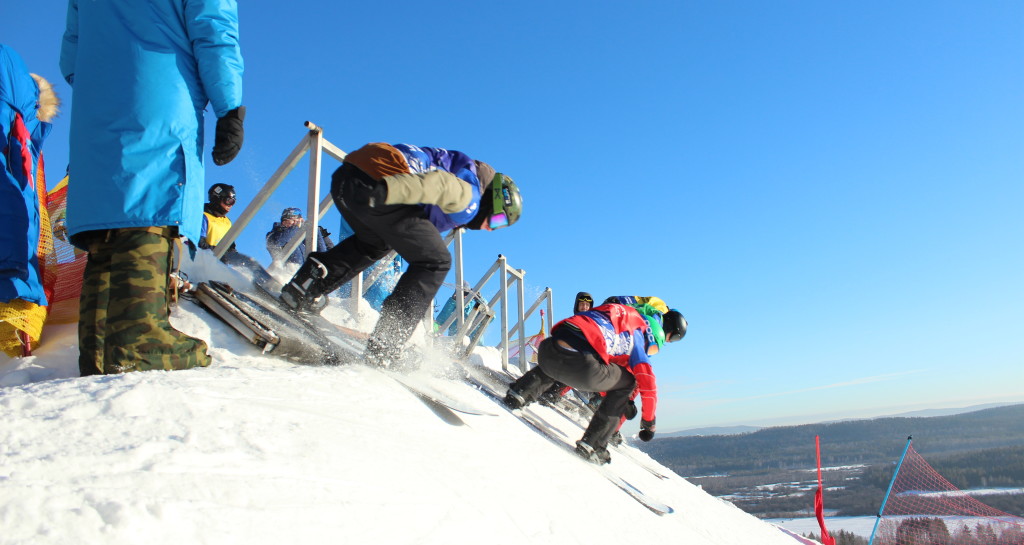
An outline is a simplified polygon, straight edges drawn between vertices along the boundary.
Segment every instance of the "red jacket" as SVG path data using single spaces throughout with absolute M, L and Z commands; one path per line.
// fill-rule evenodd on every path
M 657 402 L 657 392 L 656 381 L 647 351 L 648 347 L 655 342 L 650 328 L 647 322 L 637 310 L 631 306 L 618 304 L 605 304 L 582 313 L 574 315 L 559 322 L 552 327 L 552 333 L 561 327 L 569 325 L 580 331 L 588 343 L 604 362 L 619 365 L 634 375 L 642 402 L 642 420 L 654 421 Z

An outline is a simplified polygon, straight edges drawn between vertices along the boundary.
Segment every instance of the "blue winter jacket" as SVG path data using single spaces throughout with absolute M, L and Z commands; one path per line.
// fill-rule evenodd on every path
M 73 108 L 70 127 L 70 166 L 73 182 L 68 189 L 67 231 L 73 236 L 83 231 L 141 226 L 177 226 L 180 233 L 193 241 L 198 241 L 204 200 L 204 156 L 203 117 L 208 102 L 218 118 L 241 105 L 243 62 L 240 52 L 237 7 L 235 0 L 70 0 L 59 65 L 65 78 L 73 87 Z
M 406 144 L 396 144 L 393 146 L 404 155 L 409 165 L 411 173 L 422 173 L 437 169 L 443 170 L 453 174 L 470 185 L 472 192 L 472 199 L 465 209 L 457 213 L 445 214 L 438 206 L 423 204 L 429 220 L 442 233 L 455 227 L 465 225 L 478 213 L 483 183 L 477 177 L 477 169 L 475 161 L 462 152 L 440 148 L 422 147 Z
M 5 303 L 17 298 L 40 305 L 47 305 L 41 281 L 37 254 L 40 226 L 39 202 L 35 179 L 42 143 L 51 128 L 50 124 L 39 120 L 36 113 L 39 89 L 17 52 L 0 43 L 0 151 L 0 166 L 4 170 L 0 182 L 0 245 L 0 302 Z
M 298 225 L 294 225 L 290 227 L 283 227 L 280 222 L 275 222 L 271 231 L 266 234 L 266 246 L 273 259 L 276 260 L 280 258 L 284 248 L 298 232 L 303 231 L 304 227 Z M 302 241 L 286 262 L 290 263 L 302 264 L 305 260 L 305 241 Z M 317 233 L 317 252 L 323 252 L 327 251 L 328 247 L 322 233 Z

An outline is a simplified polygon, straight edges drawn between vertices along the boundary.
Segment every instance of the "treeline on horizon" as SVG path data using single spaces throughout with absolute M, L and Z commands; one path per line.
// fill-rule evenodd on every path
M 1024 404 L 942 417 L 894 418 L 775 428 L 734 436 L 684 437 L 655 440 L 643 449 L 660 462 L 715 496 L 727 496 L 730 501 L 749 513 L 768 518 L 813 516 L 814 489 L 816 485 L 814 435 L 821 436 L 826 507 L 838 516 L 869 516 L 877 514 L 908 436 L 912 433 L 914 447 L 936 471 L 958 489 L 1024 487 L 1024 428 L 1020 424 L 1024 415 Z M 987 505 L 1016 516 L 1024 516 L 1024 494 L 984 495 L 977 498 Z
M 835 541 L 835 545 L 869 545 L 869 539 L 857 535 L 851 532 L 844 530 L 840 530 L 837 532 L 829 532 Z M 813 532 L 804 534 L 804 537 L 821 542 L 821 538 L 819 534 Z
M 766 470 L 807 469 L 815 466 L 814 438 L 820 436 L 823 467 L 864 464 L 895 463 L 903 452 L 908 436 L 912 435 L 915 450 L 927 459 L 935 456 L 1024 444 L 1024 404 L 1020 404 L 942 417 L 896 417 L 768 428 L 745 434 L 662 438 L 638 446 L 660 462 L 683 476 L 730 474 Z
M 963 521 L 949 524 L 942 517 L 913 517 L 902 520 L 893 528 L 878 533 L 874 542 L 880 545 L 899 545 L 904 544 L 927 545 L 1017 545 L 1024 542 L 1024 529 L 1018 526 L 993 522 L 977 522 L 972 524 Z

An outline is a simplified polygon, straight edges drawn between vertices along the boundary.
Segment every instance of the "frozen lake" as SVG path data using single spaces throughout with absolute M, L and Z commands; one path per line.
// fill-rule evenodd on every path
M 831 534 L 836 534 L 840 529 L 869 539 L 876 520 L 876 516 L 864 516 L 862 517 L 825 517 L 825 524 Z M 766 521 L 801 535 L 813 532 L 818 535 L 820 531 L 816 517 L 803 518 L 763 519 Z

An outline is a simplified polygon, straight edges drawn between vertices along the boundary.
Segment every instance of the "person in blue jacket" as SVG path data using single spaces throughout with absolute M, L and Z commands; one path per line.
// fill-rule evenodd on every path
M 205 343 L 174 330 L 168 322 L 167 290 L 172 242 L 182 235 L 194 244 L 199 238 L 204 198 L 203 117 L 208 103 L 218 119 L 212 156 L 215 164 L 228 164 L 239 152 L 243 139 L 242 73 L 237 6 L 235 0 L 110 0 L 98 1 L 69 0 L 59 65 L 67 82 L 72 85 L 74 106 L 70 126 L 70 166 L 75 183 L 68 187 L 67 228 L 71 243 L 90 252 L 84 275 L 79 326 L 80 368 L 82 375 L 152 369 L 174 369 L 208 365 Z
M 451 257 L 440 233 L 458 227 L 480 230 L 492 230 L 514 224 L 521 216 L 522 199 L 518 188 L 511 178 L 459 151 L 399 144 L 370 143 L 348 154 L 343 163 L 332 175 L 331 194 L 342 215 L 355 232 L 328 252 L 313 252 L 280 294 L 282 303 L 299 312 L 319 312 L 326 303 L 325 294 L 333 291 L 382 258 L 393 249 L 404 259 L 408 267 L 389 296 L 384 300 L 379 318 L 366 344 L 365 357 L 372 364 L 384 367 L 403 365 L 402 350 L 440 287 L 451 266 Z
M 39 196 L 36 184 L 43 142 L 51 128 L 49 121 L 57 114 L 59 102 L 49 83 L 43 78 L 29 72 L 19 54 L 8 46 L 0 44 L 0 151 L 0 166 L 3 172 L 0 178 L 0 223 L 3 227 L 0 231 L 0 303 L 7 303 L 17 298 L 40 306 L 48 304 L 43 289 L 38 257 L 40 226 Z
M 294 252 L 285 259 L 284 248 L 298 232 L 304 232 L 304 219 L 301 209 L 294 207 L 290 207 L 283 210 L 279 222 L 275 222 L 271 230 L 266 235 L 266 246 L 274 261 L 283 261 L 289 263 L 302 264 L 305 258 L 305 241 L 301 242 Z M 317 251 L 325 252 L 334 246 L 329 236 L 330 234 L 323 226 L 318 226 Z

